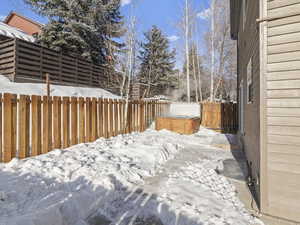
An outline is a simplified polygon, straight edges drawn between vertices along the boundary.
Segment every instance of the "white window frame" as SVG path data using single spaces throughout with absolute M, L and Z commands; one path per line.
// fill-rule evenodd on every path
M 243 31 L 245 30 L 247 17 L 247 0 L 242 0 L 242 21 L 243 19 L 242 23 L 243 27 Z
M 245 107 L 244 101 L 245 97 L 244 86 L 244 82 L 245 81 L 241 80 L 239 90 L 239 127 L 241 135 L 244 135 L 245 134 L 244 123 L 244 109 L 245 111 L 244 107 Z
M 249 90 L 251 85 L 253 85 L 253 65 L 252 60 L 253 62 L 253 57 L 251 56 L 247 65 L 247 104 L 252 104 L 254 100 L 253 97 L 253 90 L 252 91 L 252 98 L 250 101 L 250 94 Z M 252 88 L 253 89 L 253 86 Z

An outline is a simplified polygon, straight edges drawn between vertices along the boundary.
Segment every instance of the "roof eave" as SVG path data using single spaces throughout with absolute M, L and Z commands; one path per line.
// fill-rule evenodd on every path
M 43 26 L 44 25 L 40 23 L 24 16 L 14 11 L 11 11 L 8 15 L 4 20 L 3 22 L 7 24 L 8 24 L 8 23 L 13 16 L 14 15 L 18 16 L 29 22 L 30 22 L 40 27 L 41 29 Z

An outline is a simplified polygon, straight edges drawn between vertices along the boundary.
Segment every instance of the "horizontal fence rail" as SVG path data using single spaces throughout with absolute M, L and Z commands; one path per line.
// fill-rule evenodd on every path
M 5 93 L 0 95 L 0 162 L 8 162 L 15 157 L 21 159 L 46 153 L 54 149 L 58 149 L 67 148 L 73 145 L 86 142 L 91 142 L 101 137 L 107 138 L 121 134 L 145 131 L 157 116 L 169 113 L 169 102 L 147 101 L 129 101 L 127 105 L 125 100 L 95 98 L 71 97 L 62 97 L 32 96 L 22 95 L 18 96 L 14 94 Z
M 235 103 L 217 103 L 203 102 L 205 103 L 201 103 L 201 125 L 208 128 L 225 133 L 236 133 L 238 129 L 238 117 L 237 104 Z
M 15 82 L 44 82 L 46 78 L 45 74 L 49 73 L 52 84 L 97 87 L 104 88 L 102 87 L 114 86 L 114 82 L 120 79 L 120 75 L 112 73 L 108 74 L 106 73 L 104 68 L 80 57 L 63 54 L 62 53 L 34 43 L 15 38 L 17 39 L 9 39 L 0 42 L 0 73 Z

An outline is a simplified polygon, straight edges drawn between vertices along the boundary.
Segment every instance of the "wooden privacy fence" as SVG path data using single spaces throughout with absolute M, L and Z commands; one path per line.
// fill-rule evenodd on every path
M 236 133 L 238 129 L 238 117 L 237 104 L 235 103 L 217 103 L 203 102 L 205 103 L 201 103 L 201 125 L 208 128 L 225 133 Z
M 126 116 L 126 102 L 122 100 L 96 98 L 70 97 L 57 97 L 16 95 L 6 93 L 0 96 L 0 162 L 9 162 L 12 158 L 17 157 L 21 159 L 46 153 L 54 149 L 67 148 L 78 143 L 91 142 L 101 137 L 107 138 L 121 134 L 137 131 L 143 132 L 156 117 L 168 113 L 169 107 L 169 102 L 145 101 L 129 101 Z
M 121 79 L 121 76 L 116 73 L 107 74 L 102 66 L 94 64 L 91 62 L 80 57 L 68 55 L 62 53 L 45 47 L 40 45 L 15 38 L 16 39 L 8 39 L 4 41 L 0 41 L 0 73 L 15 82 L 44 82 L 46 73 L 50 74 L 51 81 L 53 84 L 64 85 L 98 87 L 102 88 L 112 86 L 116 80 Z

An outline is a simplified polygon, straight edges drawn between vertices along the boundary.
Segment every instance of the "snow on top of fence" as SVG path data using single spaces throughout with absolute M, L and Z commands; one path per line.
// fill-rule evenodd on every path
M 78 87 L 70 86 L 50 85 L 50 92 L 51 96 L 62 96 L 87 97 L 110 98 L 116 99 L 121 98 L 103 89 L 99 88 Z M 10 93 L 28 95 L 46 95 L 47 91 L 46 88 L 46 84 L 36 83 L 16 83 L 12 82 L 4 76 L 0 74 L 0 93 Z
M 13 38 L 18 38 L 26 41 L 33 42 L 35 41 L 35 38 L 32 36 L 27 34 L 21 30 L 14 27 L 8 25 L 2 22 L 0 22 L 0 35 L 2 35 Z

